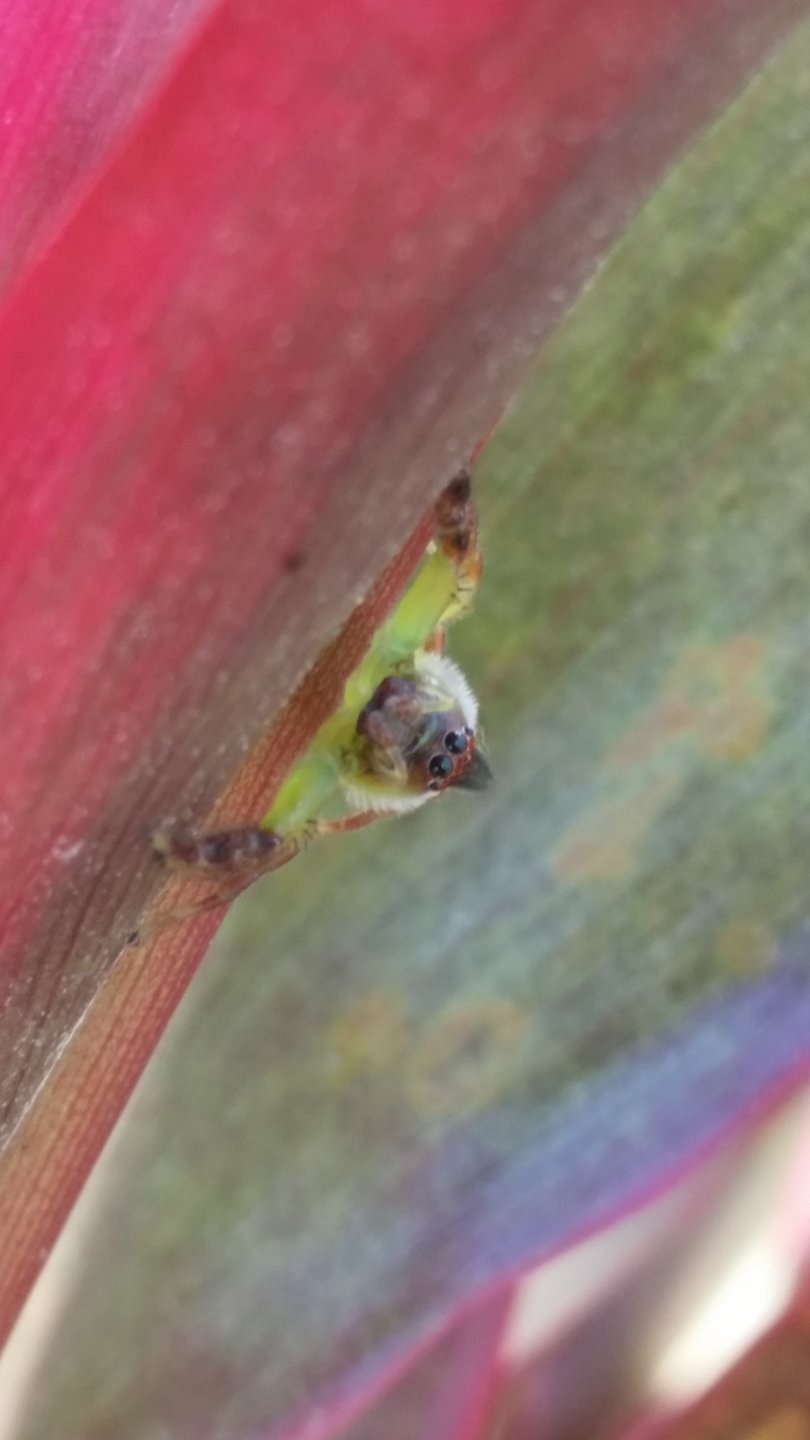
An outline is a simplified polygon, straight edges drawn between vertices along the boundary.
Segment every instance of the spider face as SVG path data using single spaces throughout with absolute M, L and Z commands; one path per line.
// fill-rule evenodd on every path
M 421 653 L 414 661 L 412 673 L 392 675 L 382 681 L 358 716 L 356 729 L 360 742 L 361 783 L 363 774 L 387 801 L 411 806 L 454 786 L 471 789 L 484 789 L 492 775 L 476 743 L 477 703 L 463 675 L 448 658 L 434 653 Z
M 415 747 L 412 756 L 412 769 L 419 765 L 421 785 L 430 793 L 438 793 L 451 786 L 472 789 L 484 789 L 491 778 L 491 772 L 476 744 L 475 733 L 469 725 L 461 723 L 463 718 L 458 711 L 437 712 L 429 717 L 438 732 L 438 738 L 426 735 L 422 744 Z

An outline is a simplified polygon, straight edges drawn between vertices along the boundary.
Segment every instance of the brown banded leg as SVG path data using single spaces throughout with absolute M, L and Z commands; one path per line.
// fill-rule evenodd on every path
M 297 836 L 282 836 L 275 832 L 256 826 L 229 829 L 197 835 L 192 832 L 178 828 L 168 828 L 155 831 L 151 835 L 154 857 L 171 870 L 191 872 L 202 877 L 209 875 L 213 878 L 237 872 L 241 873 L 255 869 L 260 873 L 284 863 L 298 853 L 300 843 Z M 291 842 L 295 846 L 285 855 L 285 847 L 290 848 Z
M 157 913 L 142 927 L 128 936 L 130 945 L 153 939 L 161 929 L 210 910 L 227 906 L 256 879 L 290 862 L 304 847 L 316 831 L 309 825 L 296 832 L 284 835 L 255 826 L 230 829 L 198 835 L 179 828 L 167 828 L 153 832 L 151 839 L 156 860 L 172 872 L 192 879 L 209 880 L 215 885 L 211 893 L 184 906 Z
M 443 490 L 436 504 L 436 543 L 453 565 L 456 573 L 456 590 L 452 601 L 442 618 L 442 623 L 464 614 L 470 609 L 482 574 L 483 563 L 478 544 L 478 524 L 476 507 L 472 497 L 471 474 L 463 467 Z

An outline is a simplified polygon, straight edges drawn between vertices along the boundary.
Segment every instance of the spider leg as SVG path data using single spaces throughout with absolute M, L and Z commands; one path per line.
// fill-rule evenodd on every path
M 387 657 L 392 667 L 409 662 L 417 650 L 426 648 L 440 651 L 443 646 L 442 632 L 446 624 L 466 614 L 472 606 L 482 569 L 482 562 L 478 541 L 478 525 L 469 472 L 462 468 L 440 494 L 434 509 L 434 533 L 423 562 L 396 608 L 384 623 L 375 639 L 375 653 Z
M 257 875 L 279 868 L 297 855 L 310 838 L 311 826 L 283 834 L 257 825 L 252 825 L 199 834 L 181 828 L 168 827 L 154 831 L 151 838 L 155 858 L 172 871 L 219 879 L 234 875 Z
M 227 906 L 256 879 L 289 863 L 309 842 L 316 832 L 312 824 L 283 835 L 257 826 L 242 827 L 197 835 L 187 830 L 169 827 L 152 833 L 152 845 L 155 858 L 169 870 L 184 879 L 213 882 L 214 888 L 208 893 L 184 905 L 156 911 L 142 926 L 128 937 L 131 945 L 151 941 L 162 929 L 211 910 Z
M 453 592 L 441 617 L 441 626 L 467 613 L 472 607 L 483 569 L 483 562 L 478 540 L 478 523 L 476 507 L 472 497 L 471 473 L 463 467 L 443 490 L 436 504 L 435 517 L 435 540 L 437 547 L 451 564 L 454 577 Z
M 364 827 L 380 819 L 386 818 L 395 814 L 396 810 L 369 810 L 360 812 L 335 820 L 317 822 L 317 835 L 325 835 L 347 833 Z
M 443 625 L 438 627 L 429 635 L 422 648 L 429 653 L 444 655 L 446 648 L 446 633 Z

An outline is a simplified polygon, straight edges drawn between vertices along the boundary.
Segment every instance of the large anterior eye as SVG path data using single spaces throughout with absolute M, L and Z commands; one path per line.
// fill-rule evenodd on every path
M 450 731 L 445 735 L 444 742 L 446 749 L 453 754 L 462 754 L 467 750 L 468 740 L 466 734 L 460 731 Z
M 438 778 L 445 778 L 452 772 L 453 764 L 449 757 L 445 755 L 436 755 L 431 758 L 428 767 L 430 774 Z

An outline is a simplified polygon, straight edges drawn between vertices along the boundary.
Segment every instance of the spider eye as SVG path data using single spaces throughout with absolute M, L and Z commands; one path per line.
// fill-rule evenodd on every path
M 458 755 L 463 753 L 467 750 L 468 740 L 467 736 L 464 732 L 456 731 L 449 731 L 444 738 L 444 743 L 446 748 L 450 753 Z
M 453 763 L 448 755 L 434 755 L 429 762 L 428 769 L 430 774 L 438 778 L 447 778 L 453 770 Z

